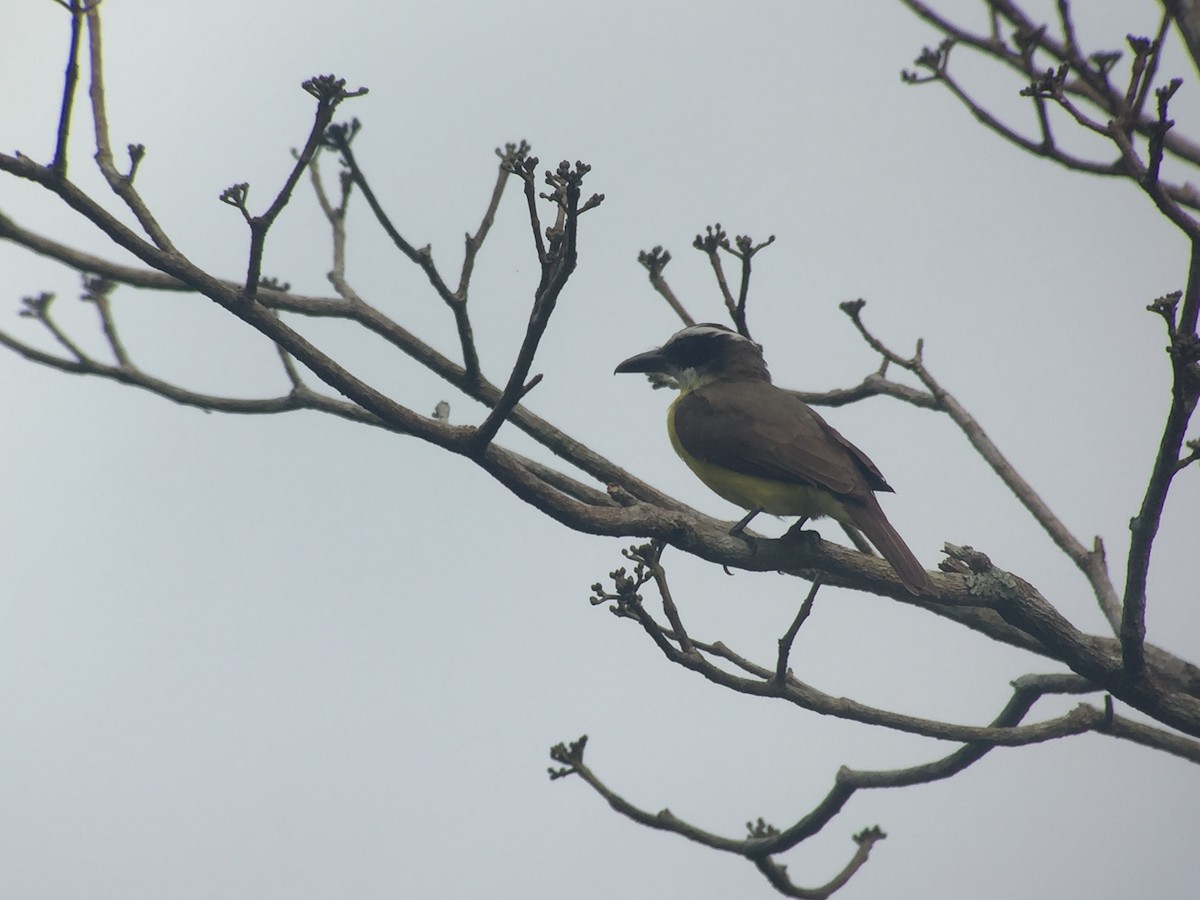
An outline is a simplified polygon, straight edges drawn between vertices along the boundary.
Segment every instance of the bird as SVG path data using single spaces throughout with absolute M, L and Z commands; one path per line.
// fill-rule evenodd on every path
M 799 524 L 826 516 L 862 532 L 892 567 L 907 590 L 917 596 L 936 593 L 928 573 L 886 517 L 874 493 L 893 491 L 871 459 L 794 394 L 773 384 L 761 347 L 745 335 L 720 324 L 705 323 L 685 327 L 655 349 L 629 357 L 616 366 L 614 373 L 645 373 L 660 384 L 672 384 L 680 391 L 667 413 L 667 432 L 675 452 L 709 489 L 749 513 L 729 531 L 737 535 L 760 511 L 779 516 L 800 516 Z

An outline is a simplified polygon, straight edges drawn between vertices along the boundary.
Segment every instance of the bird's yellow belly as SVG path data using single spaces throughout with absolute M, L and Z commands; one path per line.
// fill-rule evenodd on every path
M 674 404 L 668 412 L 668 434 L 674 450 L 705 485 L 724 499 L 746 510 L 758 509 L 767 513 L 780 516 L 801 516 L 814 519 L 829 516 L 836 520 L 849 523 L 850 518 L 843 505 L 828 491 L 806 485 L 775 480 L 737 472 L 708 462 L 692 455 L 683 448 L 676 434 L 673 421 L 674 409 Z

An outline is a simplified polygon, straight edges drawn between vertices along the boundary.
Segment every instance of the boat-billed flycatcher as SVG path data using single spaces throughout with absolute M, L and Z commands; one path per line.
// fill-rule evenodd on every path
M 614 372 L 668 375 L 681 391 L 667 413 L 669 439 L 678 455 L 711 490 L 750 513 L 730 531 L 735 534 L 759 512 L 815 519 L 826 515 L 860 530 L 892 566 L 908 590 L 917 595 L 935 592 L 929 575 L 886 518 L 873 492 L 893 490 L 869 458 L 793 394 L 773 385 L 759 345 L 727 327 L 701 323 L 676 332 L 663 346 L 622 361 Z

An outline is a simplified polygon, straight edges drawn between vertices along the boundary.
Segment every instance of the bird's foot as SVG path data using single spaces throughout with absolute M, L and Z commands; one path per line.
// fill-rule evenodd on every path
M 740 537 L 747 545 L 752 557 L 757 554 L 758 542 L 754 536 L 746 534 L 744 530 L 747 524 L 758 514 L 759 510 L 756 509 L 751 511 L 729 529 L 728 534 L 732 537 Z M 727 567 L 726 574 L 731 574 Z
M 803 530 L 810 518 L 806 516 L 799 519 L 786 531 L 782 537 L 784 539 L 793 539 L 798 538 L 809 539 L 813 536 L 819 534 L 814 530 L 807 533 Z
M 743 534 L 744 530 L 751 520 L 762 511 L 757 508 L 751 510 L 740 520 L 731 527 L 728 533 L 731 537 Z

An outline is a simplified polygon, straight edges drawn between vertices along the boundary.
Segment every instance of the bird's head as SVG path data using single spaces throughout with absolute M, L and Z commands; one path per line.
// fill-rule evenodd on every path
M 661 347 L 631 357 L 618 364 L 614 373 L 644 373 L 650 376 L 656 387 L 668 384 L 686 392 L 717 379 L 753 379 L 771 381 L 759 344 L 733 330 L 719 324 L 698 324 L 682 329 L 670 337 Z

